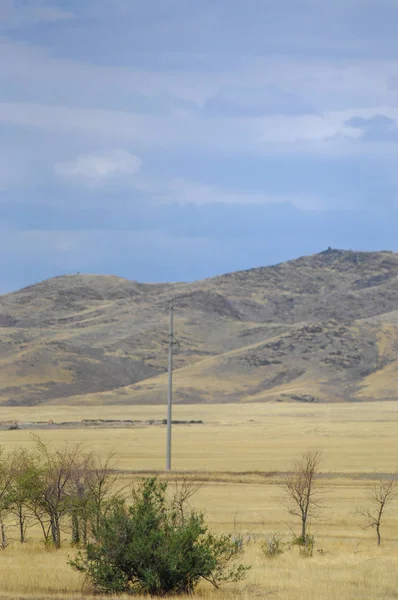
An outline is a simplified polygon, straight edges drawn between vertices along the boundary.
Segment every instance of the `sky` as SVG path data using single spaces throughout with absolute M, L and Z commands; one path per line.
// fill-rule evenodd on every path
M 396 34 L 398 0 L 114 0 L 0 0 L 0 293 L 6 293 L 49 277 L 77 272 L 112 274 L 144 282 L 194 280 L 236 270 L 273 264 L 332 247 L 359 250 L 398 250 L 398 43 Z

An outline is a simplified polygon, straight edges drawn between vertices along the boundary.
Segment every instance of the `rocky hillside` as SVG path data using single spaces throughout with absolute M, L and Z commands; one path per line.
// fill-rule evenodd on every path
M 109 276 L 78 275 L 55 278 L 0 297 L 0 402 L 9 405 L 32 405 L 45 402 L 72 403 L 144 403 L 166 402 L 167 312 L 170 298 L 174 299 L 177 346 L 175 357 L 175 397 L 178 402 L 278 401 L 357 401 L 363 399 L 395 399 L 398 395 L 398 255 L 389 252 L 363 253 L 328 249 L 322 253 L 273 266 L 238 272 L 194 283 L 144 284 Z

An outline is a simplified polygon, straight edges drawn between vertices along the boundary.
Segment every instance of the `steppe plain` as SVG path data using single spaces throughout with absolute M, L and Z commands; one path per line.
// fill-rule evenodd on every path
M 203 584 L 197 595 L 208 600 L 265 597 L 287 600 L 371 600 L 398 598 L 398 499 L 391 504 L 385 516 L 382 545 L 378 549 L 373 530 L 364 529 L 356 508 L 367 503 L 371 487 L 378 476 L 394 473 L 398 467 L 398 255 L 389 252 L 361 253 L 332 250 L 272 267 L 254 269 L 189 284 L 144 285 L 114 277 L 78 274 L 57 278 L 0 297 L 0 445 L 7 449 L 33 445 L 32 430 L 54 447 L 76 442 L 105 456 L 113 450 L 115 465 L 127 486 L 146 474 L 164 474 L 166 431 L 161 421 L 166 417 L 167 313 L 170 297 L 175 301 L 175 332 L 174 417 L 172 479 L 184 476 L 197 478 L 204 483 L 192 503 L 205 512 L 211 529 L 244 534 L 246 541 L 244 561 L 253 566 L 244 582 L 215 591 Z M 11 598 L 51 599 L 91 597 L 80 577 L 67 566 L 67 559 L 76 551 L 67 544 L 58 552 L 45 550 L 33 528 L 28 543 L 22 547 L 15 542 L 0 554 L 0 596 Z M 261 542 L 276 531 L 287 540 L 300 526 L 286 510 L 280 479 L 302 452 L 315 448 L 323 451 L 320 480 L 324 507 L 311 529 L 317 542 L 313 558 L 302 558 L 295 548 L 271 560 L 261 554 Z M 8 429 L 17 422 L 19 429 Z
M 351 404 L 298 404 L 270 402 L 259 404 L 178 405 L 174 410 L 175 420 L 203 420 L 202 424 L 180 424 L 173 427 L 173 479 L 184 474 L 198 478 L 205 483 L 192 502 L 197 507 L 204 510 L 211 528 L 218 531 L 243 533 L 248 541 L 244 559 L 252 568 L 245 582 L 229 586 L 218 592 L 204 586 L 199 591 L 199 597 L 233 599 L 237 598 L 270 597 L 285 600 L 302 599 L 397 599 L 396 563 L 398 556 L 398 502 L 393 502 L 386 514 L 381 548 L 377 548 L 374 531 L 361 529 L 362 519 L 356 513 L 357 506 L 366 504 L 370 489 L 378 475 L 396 471 L 398 455 L 398 405 L 393 402 Z M 93 418 L 104 419 L 158 420 L 164 416 L 164 406 L 118 406 L 82 407 L 48 406 L 11 409 L 13 419 L 22 423 L 32 418 L 32 410 L 39 421 L 55 421 L 38 433 L 53 446 L 78 442 L 104 455 L 114 449 L 116 464 L 127 484 L 146 474 L 163 471 L 165 459 L 165 426 L 151 425 L 124 428 L 97 428 L 57 429 L 56 422 Z M 82 597 L 82 579 L 67 566 L 67 560 L 75 551 L 66 544 L 60 552 L 45 551 L 33 530 L 30 542 L 22 548 L 16 543 L 0 554 L 0 585 L 3 596 L 15 598 L 59 598 Z M 312 448 L 323 450 L 321 482 L 325 505 L 319 520 L 312 522 L 311 531 L 315 536 L 317 550 L 312 558 L 302 558 L 295 549 L 273 559 L 266 559 L 261 552 L 261 542 L 272 532 L 278 532 L 287 540 L 300 526 L 285 510 L 283 493 L 278 484 L 280 474 L 289 470 L 292 462 L 301 452 Z M 7 448 L 33 444 L 30 429 L 1 431 L 1 443 Z M 10 408 L 0 408 L 0 420 L 10 417 Z

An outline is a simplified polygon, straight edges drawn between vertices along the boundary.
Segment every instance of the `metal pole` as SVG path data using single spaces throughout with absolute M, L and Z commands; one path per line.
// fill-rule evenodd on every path
M 173 358 L 173 345 L 174 341 L 173 318 L 173 300 L 170 301 L 169 316 L 169 338 L 168 361 L 168 400 L 167 423 L 167 442 L 166 465 L 166 470 L 171 470 L 171 448 L 172 426 L 172 380 Z

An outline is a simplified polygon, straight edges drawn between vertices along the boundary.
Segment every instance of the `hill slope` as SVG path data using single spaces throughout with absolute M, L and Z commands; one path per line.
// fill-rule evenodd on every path
M 330 401 L 395 398 L 398 373 L 398 255 L 389 252 L 367 253 L 329 250 L 322 253 L 277 265 L 229 274 L 193 283 L 143 284 L 109 276 L 79 275 L 58 277 L 0 297 L 0 402 L 4 404 L 34 404 L 44 402 L 130 402 L 164 402 L 166 393 L 167 335 L 167 310 L 170 297 L 174 297 L 176 337 L 179 343 L 175 358 L 175 394 L 178 402 L 270 400 Z

